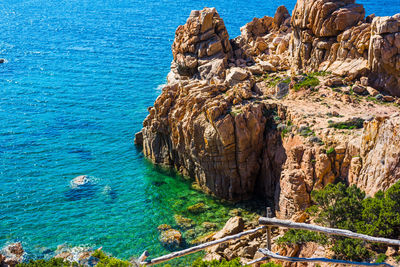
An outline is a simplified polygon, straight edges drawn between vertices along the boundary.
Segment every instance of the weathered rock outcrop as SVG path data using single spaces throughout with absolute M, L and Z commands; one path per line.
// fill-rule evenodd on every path
M 293 58 L 296 67 L 301 70 L 312 71 L 319 68 L 320 64 L 328 59 L 330 54 L 329 52 L 333 44 L 337 42 L 337 36 L 344 31 L 352 26 L 356 26 L 359 21 L 363 20 L 365 13 L 363 5 L 355 4 L 353 0 L 342 1 L 338 0 L 328 2 L 321 0 L 314 1 L 306 0 L 299 0 L 296 5 L 293 14 L 291 24 L 293 28 L 292 47 Z
M 362 5 L 355 4 L 354 0 L 346 1 L 339 0 L 327 2 L 323 0 L 319 1 L 299 0 L 293 12 L 291 24 L 293 29 L 292 42 L 292 52 L 294 67 L 294 71 L 308 71 L 327 70 L 340 76 L 346 76 L 351 80 L 357 79 L 363 76 L 369 76 L 369 84 L 393 95 L 400 96 L 399 46 L 398 37 L 400 29 L 400 14 L 390 17 L 376 17 L 372 15 L 364 18 L 365 12 Z
M 251 90 L 244 85 L 240 84 L 236 85 L 225 94 L 226 87 L 221 86 L 192 83 L 183 83 L 165 87 L 144 123 L 143 133 L 143 150 L 146 156 L 150 157 L 154 162 L 174 166 L 182 173 L 194 178 L 199 185 L 206 191 L 227 199 L 242 199 L 249 198 L 253 194 L 258 175 L 262 164 L 261 159 L 266 140 L 265 126 L 268 119 L 264 116 L 266 107 L 262 104 L 250 104 L 239 107 L 231 107 L 236 98 L 241 98 L 245 94 L 252 94 Z M 236 75 L 227 75 L 235 81 Z
M 362 141 L 359 156 L 352 159 L 354 167 L 356 166 L 354 175 L 349 182 L 364 190 L 368 194 L 372 196 L 379 190 L 386 190 L 393 184 L 400 179 L 400 118 L 399 114 L 394 114 L 390 117 L 377 117 L 373 120 L 365 125 L 363 134 L 361 138 Z
M 379 101 L 395 102 L 396 98 L 385 94 L 399 95 L 399 15 L 381 18 L 365 17 L 364 7 L 351 1 L 299 0 L 291 17 L 285 7 L 279 7 L 274 17 L 257 18 L 242 27 L 240 36 L 230 41 L 224 24 L 215 9 L 208 8 L 192 12 L 185 25 L 178 27 L 172 48 L 174 57 L 168 81 L 144 122 L 142 131 L 136 135 L 136 143 L 143 146 L 144 155 L 156 163 L 171 166 L 193 179 L 204 191 L 225 199 L 240 200 L 259 195 L 275 200 L 275 209 L 279 217 L 305 221 L 304 211 L 310 204 L 310 192 L 338 179 L 360 186 L 369 194 L 388 187 L 400 178 L 397 133 L 399 126 L 395 118 L 371 120 L 375 117 L 389 116 L 399 110 L 393 106 L 380 106 Z M 348 126 L 344 132 L 331 126 L 331 119 L 340 120 L 339 124 L 358 116 L 367 121 L 364 130 Z M 307 76 L 296 72 L 327 71 Z M 360 98 L 370 94 L 377 103 Z M 374 162 L 378 158 L 385 163 Z
M 174 42 L 172 46 L 173 58 L 172 70 L 183 76 L 195 76 L 202 79 L 210 79 L 214 77 L 224 79 L 224 71 L 228 64 L 227 60 L 231 57 L 232 51 L 229 39 L 229 36 L 223 21 L 214 8 L 206 8 L 201 11 L 192 11 L 185 25 L 180 26 L 177 28 Z
M 371 69 L 371 76 L 370 74 L 371 85 L 384 89 L 392 95 L 400 96 L 400 13 L 392 17 L 377 17 L 373 19 L 371 30 L 371 41 L 369 45 L 369 53 L 368 62 Z
M 17 243 L 13 243 L 6 246 L 1 250 L 0 251 L 0 266 L 3 267 L 13 267 L 22 262 L 24 258 L 25 252 L 22 247 L 22 244 L 19 242 L 15 242 Z

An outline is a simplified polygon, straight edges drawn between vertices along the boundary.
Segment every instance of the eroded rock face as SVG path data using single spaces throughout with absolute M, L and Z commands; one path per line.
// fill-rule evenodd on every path
M 214 77 L 224 79 L 224 71 L 227 65 L 227 60 L 231 57 L 232 49 L 229 40 L 229 36 L 223 21 L 214 8 L 205 8 L 200 11 L 192 11 L 185 25 L 179 26 L 176 31 L 175 40 L 172 46 L 173 58 L 172 70 L 177 72 L 179 75 L 191 77 L 195 75 L 203 79 L 210 79 Z
M 360 153 L 360 158 L 356 159 L 358 164 L 359 164 L 355 174 L 350 183 L 356 185 L 368 194 L 372 196 L 379 190 L 386 190 L 397 181 L 400 179 L 400 116 L 396 114 L 390 117 L 378 117 L 366 124 L 363 132 Z
M 292 54 L 296 69 L 311 71 L 317 69 L 322 62 L 328 60 L 330 50 L 333 44 L 337 42 L 337 36 L 347 29 L 354 26 L 364 18 L 365 11 L 362 5 L 356 4 L 354 0 L 348 0 L 344 1 L 338 0 L 328 2 L 321 0 L 314 1 L 308 0 L 299 0 L 296 4 L 292 17 L 291 24 L 293 29 L 292 44 Z
M 192 177 L 206 191 L 227 199 L 248 199 L 254 191 L 255 186 L 262 164 L 261 160 L 266 138 L 265 127 L 267 120 L 264 114 L 266 108 L 263 104 L 255 105 L 245 105 L 237 108 L 232 108 L 232 104 L 237 96 L 223 93 L 226 88 L 212 85 L 201 85 L 193 83 L 169 85 L 164 88 L 162 93 L 155 103 L 144 123 L 143 134 L 143 150 L 145 155 L 157 163 L 174 166 L 185 175 Z M 231 90 L 242 96 L 246 91 L 239 84 Z
M 235 58 L 241 58 L 250 59 L 255 62 L 264 63 L 260 65 L 263 71 L 287 70 L 290 66 L 289 57 L 289 49 L 288 49 L 291 33 L 290 21 L 291 17 L 285 6 L 279 6 L 273 18 L 266 16 L 260 19 L 259 18 L 255 18 L 241 28 L 241 35 L 232 40 L 234 51 Z
M 384 89 L 392 95 L 400 96 L 400 13 L 392 17 L 378 17 L 374 18 L 371 28 L 371 41 L 369 45 L 369 53 L 368 62 L 372 72 L 370 76 L 371 85 Z

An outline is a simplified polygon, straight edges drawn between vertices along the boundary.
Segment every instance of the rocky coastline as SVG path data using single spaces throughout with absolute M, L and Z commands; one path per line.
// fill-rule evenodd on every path
M 309 220 L 305 210 L 312 205 L 311 192 L 336 181 L 341 181 L 348 185 L 356 185 L 370 197 L 380 190 L 386 190 L 400 179 L 400 97 L 400 14 L 386 17 L 366 16 L 363 6 L 352 0 L 322 1 L 298 0 L 291 15 L 284 6 L 280 6 L 273 17 L 256 18 L 242 27 L 240 36 L 231 40 L 222 19 L 214 8 L 192 11 L 185 24 L 178 27 L 172 47 L 173 59 L 167 82 L 143 123 L 143 129 L 135 135 L 135 143 L 143 148 L 144 155 L 155 163 L 173 168 L 192 179 L 204 192 L 232 201 L 240 201 L 257 197 L 274 202 L 274 213 L 279 218 L 302 222 Z M 222 245 L 208 251 L 207 258 L 212 259 L 240 257 L 247 260 L 256 257 L 256 247 L 262 246 L 262 233 L 257 237 L 235 244 Z M 307 244 L 313 248 L 279 251 L 285 255 L 322 255 L 323 248 L 316 244 Z
M 209 8 L 192 12 L 185 25 L 178 27 L 172 49 L 174 57 L 166 85 L 143 123 L 143 128 L 136 136 L 136 143 L 143 146 L 144 155 L 155 163 L 174 167 L 183 174 L 193 178 L 204 191 L 228 200 L 242 200 L 258 195 L 275 198 L 277 211 L 282 218 L 289 218 L 307 206 L 307 194 L 314 188 L 320 188 L 336 179 L 357 185 L 371 195 L 380 189 L 386 189 L 400 178 L 398 165 L 400 156 L 395 151 L 399 140 L 395 130 L 398 126 L 399 80 L 400 74 L 399 39 L 400 14 L 389 17 L 365 16 L 363 6 L 350 1 L 298 1 L 291 17 L 285 7 L 279 7 L 274 17 L 256 18 L 241 28 L 242 35 L 230 40 L 223 22 L 215 9 Z M 350 125 L 358 119 L 361 125 Z M 333 148 L 332 154 L 325 152 Z

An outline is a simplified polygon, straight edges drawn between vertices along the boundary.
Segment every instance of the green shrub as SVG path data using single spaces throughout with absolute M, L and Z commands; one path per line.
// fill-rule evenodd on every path
M 99 259 L 99 261 L 96 266 L 99 267 L 127 267 L 131 265 L 128 261 L 119 260 L 119 259 L 106 255 L 102 250 L 97 250 L 91 255 L 94 257 Z
M 333 247 L 331 249 L 335 254 L 335 258 L 344 260 L 357 261 L 363 261 L 372 257 L 372 252 L 369 251 L 365 246 L 365 242 L 361 240 L 345 238 L 342 238 L 335 240 Z
M 58 258 L 53 258 L 49 260 L 46 260 L 48 261 L 42 259 L 36 260 L 31 260 L 27 263 L 21 263 L 15 266 L 20 267 L 61 267 L 80 266 L 76 263 L 71 263 L 67 261 L 64 261 L 64 259 Z
M 397 182 L 384 193 L 380 191 L 375 194 L 374 198 L 368 198 L 363 201 L 363 207 L 362 218 L 363 224 L 360 223 L 359 232 L 369 235 L 392 238 L 398 238 L 400 234 L 400 182 Z
M 362 201 L 365 197 L 365 193 L 355 186 L 355 185 L 348 187 L 342 183 L 330 184 L 323 189 L 318 191 L 312 191 L 311 195 L 312 199 L 316 205 L 308 210 L 311 213 L 317 217 L 315 221 L 329 227 L 335 227 L 355 231 L 357 228 L 357 223 L 361 221 L 363 208 Z
M 400 255 L 396 255 L 398 256 L 394 256 L 394 258 L 396 262 L 400 262 Z
M 329 123 L 329 127 L 337 129 L 359 129 L 363 128 L 364 119 L 360 118 L 353 118 L 343 122 L 338 122 L 336 123 L 331 121 L 327 123 Z
M 365 198 L 365 193 L 353 185 L 347 188 L 343 183 L 334 184 L 330 184 L 323 189 L 311 192 L 312 200 L 316 205 L 310 207 L 307 211 L 316 217 L 315 221 L 327 226 L 336 228 L 347 229 L 356 232 L 373 236 L 399 239 L 400 233 L 400 182 L 397 182 L 384 193 L 381 190 L 372 197 Z M 332 250 L 337 258 L 357 261 L 370 258 L 372 254 L 366 247 L 366 242 L 358 240 L 339 238 L 332 239 L 333 245 Z
M 303 244 L 307 242 L 314 242 L 318 243 L 323 244 L 323 245 L 328 243 L 328 239 L 325 235 L 311 231 L 301 230 L 289 229 L 283 236 L 278 238 L 277 243 L 280 244 L 287 244 L 285 245 L 294 244 Z
M 326 154 L 329 155 L 333 153 L 334 151 L 335 153 L 335 149 L 332 147 L 326 150 Z
M 306 126 L 308 127 L 306 127 L 300 131 L 300 135 L 304 137 L 307 137 L 315 134 L 314 133 L 310 128 L 311 127 Z
M 286 83 L 286 84 L 290 83 L 290 77 L 285 77 L 287 78 L 281 77 L 272 77 L 267 74 L 267 75 L 264 76 L 264 80 L 266 84 L 267 87 L 274 87 L 278 84 L 281 83 Z
M 319 79 L 315 77 L 316 75 L 312 73 L 308 75 L 302 80 L 303 81 L 297 82 L 294 86 L 294 90 L 297 91 L 303 88 L 306 89 L 310 88 L 314 88 L 314 87 L 319 85 Z
M 204 261 L 200 258 L 194 262 L 192 263 L 192 267 L 233 267 L 248 266 L 246 265 L 241 265 L 239 259 L 235 259 L 230 261 L 226 261 L 224 258 L 221 262 L 217 260 L 209 261 Z
M 388 258 L 387 257 L 385 254 L 382 253 L 378 255 L 376 261 L 376 263 L 381 263 L 386 262 L 384 261 Z

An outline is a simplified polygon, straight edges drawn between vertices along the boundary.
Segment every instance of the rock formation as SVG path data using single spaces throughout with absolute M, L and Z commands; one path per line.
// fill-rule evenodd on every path
M 0 266 L 5 267 L 13 267 L 22 262 L 24 258 L 25 252 L 22 247 L 22 245 L 20 242 L 16 242 L 8 245 L 3 248 L 0 252 Z
M 371 195 L 375 194 L 379 190 L 386 190 L 393 184 L 400 179 L 400 150 L 398 149 L 400 144 L 400 137 L 399 133 L 400 127 L 400 117 L 398 114 L 394 114 L 390 117 L 377 117 L 372 121 L 366 124 L 361 139 L 361 144 L 359 156 L 352 159 L 354 168 L 355 168 L 354 175 L 349 182 L 356 185 Z
M 338 179 L 359 186 L 370 195 L 381 189 L 386 189 L 400 178 L 400 171 L 398 145 L 399 118 L 394 114 L 399 111 L 394 102 L 400 103 L 396 96 L 400 96 L 399 30 L 400 16 L 384 17 L 365 16 L 364 7 L 351 0 L 322 1 L 299 0 L 291 16 L 284 6 L 279 7 L 274 17 L 256 18 L 241 28 L 241 35 L 231 40 L 222 20 L 214 8 L 207 8 L 192 12 L 185 25 L 178 27 L 172 48 L 173 58 L 167 84 L 149 111 L 141 132 L 137 133 L 135 142 L 143 147 L 143 153 L 155 163 L 173 167 L 183 174 L 190 177 L 206 192 L 229 200 L 243 200 L 257 195 L 274 200 L 276 213 L 279 217 L 305 221 L 304 211 L 310 204 L 310 192 Z M 351 125 L 358 121 L 365 121 L 364 125 Z
M 371 77 L 371 85 L 375 86 L 379 88 L 383 88 L 391 94 L 391 95 L 400 96 L 400 27 L 400 13 L 392 17 L 378 17 L 374 18 L 371 28 L 371 40 L 369 44 L 369 54 L 368 61 L 371 72 L 370 79 Z
M 229 36 L 223 21 L 214 8 L 206 8 L 201 11 L 192 11 L 185 25 L 182 25 L 178 27 L 172 49 L 174 61 L 173 60 L 172 68 L 178 75 L 191 77 L 195 76 L 201 79 L 205 79 L 209 80 L 215 76 L 224 80 L 224 71 L 227 66 L 227 61 L 231 54 L 232 50 L 229 40 Z

